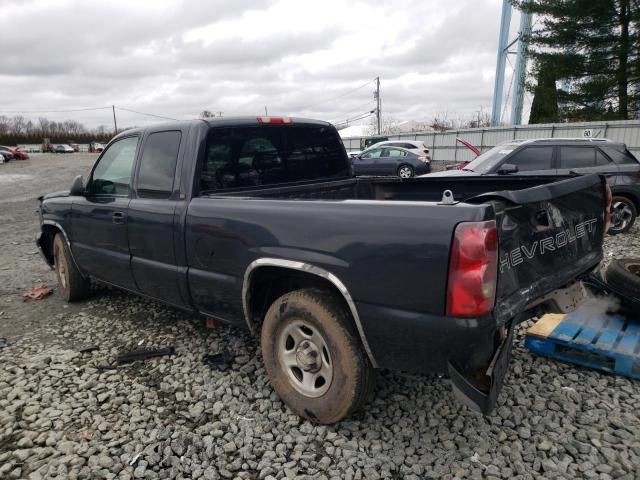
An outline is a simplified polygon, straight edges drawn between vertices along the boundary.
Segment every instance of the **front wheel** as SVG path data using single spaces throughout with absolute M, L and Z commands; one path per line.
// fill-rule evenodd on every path
M 69 248 L 61 233 L 57 233 L 54 239 L 53 246 L 53 252 L 55 269 L 59 284 L 62 289 L 62 293 L 63 299 L 67 302 L 72 302 L 83 299 L 88 297 L 90 292 L 90 284 L 89 280 L 83 277 L 73 261 Z
M 283 295 L 273 303 L 266 314 L 261 333 L 261 346 L 264 364 L 271 383 L 279 397 L 297 415 L 322 424 L 336 423 L 361 407 L 369 396 L 373 388 L 374 371 L 363 349 L 349 313 L 341 303 L 329 292 L 317 289 L 302 289 Z
M 412 167 L 408 165 L 403 165 L 398 168 L 398 176 L 401 178 L 410 178 L 414 176 L 414 171 Z
M 627 197 L 621 196 L 613 196 L 612 201 L 612 207 L 611 211 L 612 215 L 611 222 L 611 226 L 607 232 L 613 235 L 627 232 L 633 225 L 637 216 L 637 210 L 633 201 Z

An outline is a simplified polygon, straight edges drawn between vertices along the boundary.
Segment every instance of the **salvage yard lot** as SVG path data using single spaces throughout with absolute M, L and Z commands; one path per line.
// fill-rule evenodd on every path
M 619 478 L 636 479 L 640 470 L 640 383 L 535 357 L 523 349 L 523 334 L 529 322 L 518 329 L 511 369 L 494 414 L 486 419 L 455 402 L 447 379 L 380 371 L 375 396 L 366 410 L 334 426 L 316 426 L 290 413 L 272 392 L 260 360 L 256 341 L 243 331 L 232 328 L 204 329 L 198 319 L 171 308 L 101 287 L 90 300 L 66 306 L 57 293 L 41 301 L 22 302 L 22 292 L 43 283 L 56 287 L 55 277 L 40 258 L 33 241 L 38 228 L 35 199 L 43 193 L 67 189 L 76 174 L 87 174 L 96 155 L 34 155 L 31 160 L 0 165 L 0 221 L 3 247 L 0 253 L 0 337 L 6 337 L 10 345 L 0 349 L 0 478 L 300 478 Z M 140 346 L 175 346 L 176 355 L 115 367 L 116 354 Z M 606 238 L 607 256 L 640 256 L 637 226 L 629 235 Z M 229 350 L 236 357 L 232 369 L 222 372 L 203 363 L 204 355 Z M 78 348 L 97 345 L 98 351 L 80 354 Z

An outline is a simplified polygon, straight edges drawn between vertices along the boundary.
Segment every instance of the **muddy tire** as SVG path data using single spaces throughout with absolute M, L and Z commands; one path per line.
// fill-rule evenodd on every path
M 88 297 L 90 293 L 90 284 L 89 280 L 83 277 L 73 261 L 67 244 L 62 234 L 58 233 L 54 238 L 53 247 L 54 264 L 59 286 L 63 299 L 67 302 L 72 302 L 84 299 Z
M 317 423 L 332 424 L 348 416 L 360 408 L 370 396 L 374 383 L 374 371 L 363 349 L 348 309 L 329 292 L 318 289 L 303 289 L 284 294 L 273 303 L 266 314 L 261 331 L 261 345 L 264 364 L 271 383 L 276 392 L 286 405 L 296 414 Z

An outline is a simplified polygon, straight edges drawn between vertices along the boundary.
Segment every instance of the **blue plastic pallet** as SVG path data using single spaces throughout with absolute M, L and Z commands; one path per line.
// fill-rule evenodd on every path
M 577 311 L 567 315 L 559 315 L 549 314 L 542 317 L 534 326 L 529 329 L 525 338 L 525 347 L 534 353 L 551 358 L 640 380 L 640 323 L 628 320 L 619 315 L 606 315 L 588 316 Z

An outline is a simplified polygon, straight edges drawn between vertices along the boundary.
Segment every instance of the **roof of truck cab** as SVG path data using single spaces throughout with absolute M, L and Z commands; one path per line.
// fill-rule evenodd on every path
M 131 128 L 120 133 L 111 140 L 123 137 L 151 131 L 163 131 L 169 129 L 185 128 L 194 124 L 207 124 L 212 127 L 224 127 L 270 125 L 265 119 L 278 118 L 276 119 L 285 118 L 289 120 L 287 123 L 274 123 L 274 125 L 298 125 L 302 124 L 306 125 L 329 126 L 334 126 L 330 123 L 325 121 L 313 119 L 294 117 L 266 116 L 237 116 L 233 117 L 223 117 L 164 122 L 142 127 Z

